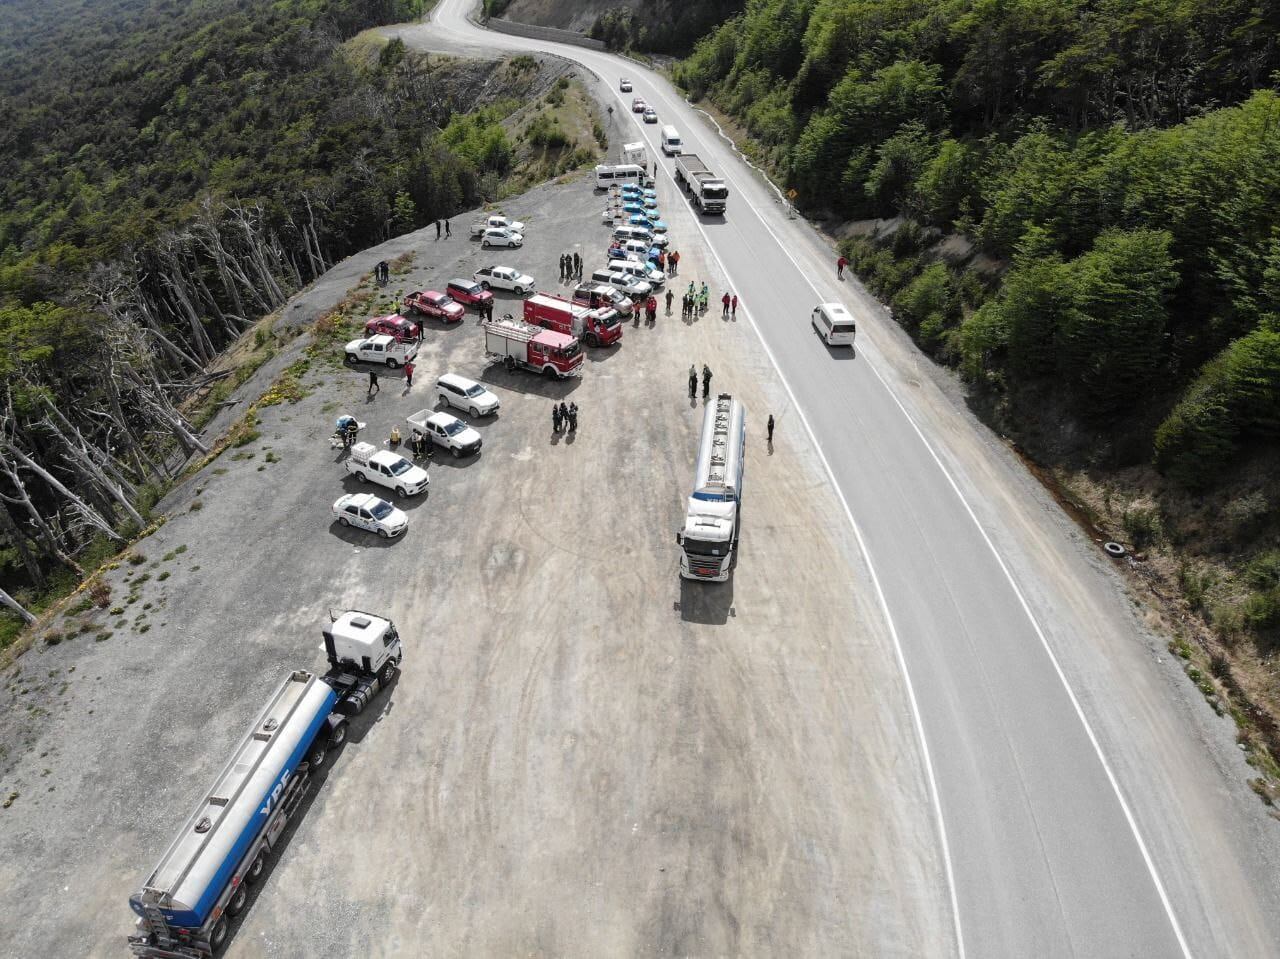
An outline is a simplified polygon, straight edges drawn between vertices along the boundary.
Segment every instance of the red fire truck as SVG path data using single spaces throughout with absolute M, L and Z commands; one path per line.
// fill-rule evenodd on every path
M 500 319 L 488 321 L 484 324 L 487 356 L 495 360 L 501 360 L 509 371 L 519 367 L 542 373 L 550 377 L 563 378 L 580 374 L 583 356 L 579 341 L 571 335 L 539 328 L 517 321 L 508 314 Z
M 523 301 L 523 316 L 526 323 L 578 337 L 590 346 L 608 345 L 617 342 L 621 337 L 623 329 L 617 311 L 610 308 L 588 309 L 556 295 L 544 293 L 538 293 Z

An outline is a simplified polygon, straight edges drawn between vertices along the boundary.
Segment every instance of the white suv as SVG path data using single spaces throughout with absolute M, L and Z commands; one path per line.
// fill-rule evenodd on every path
M 446 373 L 438 378 L 436 385 L 437 396 L 440 401 L 455 408 L 468 411 L 472 416 L 487 416 L 497 413 L 500 407 L 500 402 L 497 396 L 475 381 L 452 373 Z

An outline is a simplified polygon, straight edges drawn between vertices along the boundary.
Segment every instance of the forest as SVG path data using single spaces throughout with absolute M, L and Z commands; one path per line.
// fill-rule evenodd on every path
M 74 583 L 151 521 L 149 510 L 186 456 L 206 448 L 182 402 L 204 379 L 207 366 L 254 321 L 280 307 L 288 296 L 348 254 L 491 197 L 512 158 L 494 109 L 465 117 L 438 83 L 435 64 L 394 41 L 356 57 L 345 43 L 368 26 L 415 17 L 423 0 L 44 0 L 10 0 L 8 29 L 0 40 L 0 580 L 0 648 L 28 615 Z
M 1270 0 L 751 0 L 674 65 L 675 78 L 694 100 L 710 104 L 737 125 L 743 148 L 797 195 L 798 209 L 837 234 L 854 270 L 923 349 L 964 376 L 971 405 L 1030 458 L 1096 527 L 1109 528 L 1138 552 L 1157 593 L 1180 598 L 1171 615 L 1189 624 L 1207 653 L 1188 669 L 1211 697 L 1230 688 L 1239 718 L 1257 713 L 1274 757 L 1280 757 L 1280 693 L 1270 663 L 1280 644 L 1280 66 L 1280 3 Z M 1174 651 L 1189 657 L 1188 633 L 1179 629 Z

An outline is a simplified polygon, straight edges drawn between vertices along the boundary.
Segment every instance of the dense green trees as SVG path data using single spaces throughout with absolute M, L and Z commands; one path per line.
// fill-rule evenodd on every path
M 675 74 L 693 96 L 708 95 L 768 147 L 764 154 L 810 212 L 854 219 L 899 218 L 942 232 L 964 232 L 989 264 L 1010 264 L 1000 280 L 936 261 L 927 250 L 938 237 L 910 229 L 886 251 L 855 242 L 852 259 L 925 346 L 993 388 L 1047 388 L 1094 425 L 1174 409 L 1158 436 L 1157 464 L 1185 482 L 1210 483 L 1249 440 L 1269 435 L 1261 424 L 1276 419 L 1273 360 L 1266 317 L 1280 311 L 1269 276 L 1280 235 L 1280 101 L 1269 86 L 1280 65 L 1280 4 L 1224 0 L 948 0 L 749 0 L 744 13 L 701 41 Z

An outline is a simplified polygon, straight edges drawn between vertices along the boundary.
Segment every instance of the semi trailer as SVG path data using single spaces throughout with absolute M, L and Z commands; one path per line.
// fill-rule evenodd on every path
M 688 500 L 684 527 L 676 536 L 677 544 L 681 546 L 680 573 L 683 578 L 717 581 L 726 581 L 730 575 L 740 531 L 740 508 L 745 454 L 745 409 L 729 393 L 720 394 L 706 409 L 695 472 L 694 488 Z
M 403 654 L 399 634 L 390 619 L 359 611 L 345 611 L 322 630 L 330 669 L 322 676 L 299 668 L 288 675 L 275 691 L 139 891 L 128 900 L 138 919 L 129 943 L 134 955 L 148 959 L 208 959 L 226 943 L 229 919 L 245 909 L 249 886 L 261 879 L 272 853 L 330 750 L 345 741 L 348 717 L 359 714 L 395 677 Z

